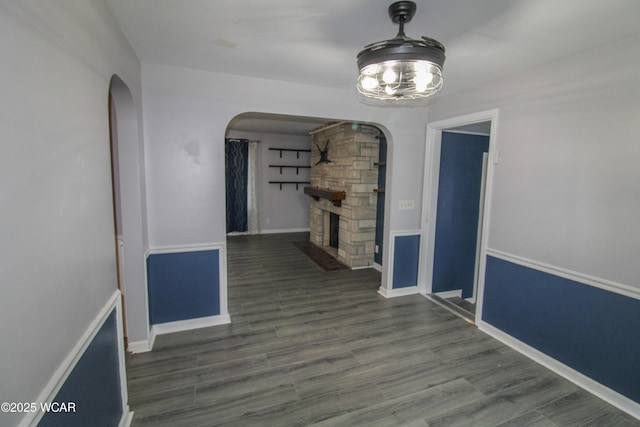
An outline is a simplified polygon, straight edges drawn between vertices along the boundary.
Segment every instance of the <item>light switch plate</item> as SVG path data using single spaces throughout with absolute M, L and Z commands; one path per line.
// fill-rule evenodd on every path
M 399 203 L 399 210 L 410 210 L 414 209 L 414 200 L 401 200 Z

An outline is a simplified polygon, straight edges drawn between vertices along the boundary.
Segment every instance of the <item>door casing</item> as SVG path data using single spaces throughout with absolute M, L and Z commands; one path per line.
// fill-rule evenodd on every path
M 482 225 L 479 248 L 478 280 L 476 300 L 476 316 L 475 321 L 477 325 L 481 318 L 486 264 L 486 253 L 490 220 L 494 169 L 499 160 L 499 152 L 497 148 L 497 135 L 498 109 L 486 111 L 434 122 L 427 125 L 427 146 L 425 152 L 425 170 L 423 190 L 423 204 L 421 224 L 421 252 L 418 285 L 418 292 L 424 295 L 432 294 L 433 265 L 435 245 L 435 230 L 437 206 L 439 166 L 442 131 L 452 128 L 484 122 L 491 122 L 488 153 L 489 159 L 488 164 L 481 221 Z

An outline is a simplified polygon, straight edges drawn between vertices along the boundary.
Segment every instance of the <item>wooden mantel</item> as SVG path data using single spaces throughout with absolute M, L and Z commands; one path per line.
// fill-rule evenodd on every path
M 326 199 L 332 202 L 334 206 L 339 207 L 341 206 L 341 202 L 347 197 L 345 191 L 340 191 L 334 190 L 315 187 L 304 187 L 304 193 L 314 198 L 314 200 L 319 201 L 321 198 Z

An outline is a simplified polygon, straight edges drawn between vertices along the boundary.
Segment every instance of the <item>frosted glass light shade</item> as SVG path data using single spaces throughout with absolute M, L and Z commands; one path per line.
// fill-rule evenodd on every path
M 431 96 L 441 89 L 443 84 L 442 68 L 434 63 L 422 60 L 409 60 L 403 61 L 391 60 L 378 63 L 370 64 L 362 68 L 357 82 L 357 89 L 360 94 L 366 97 L 386 101 L 417 100 Z

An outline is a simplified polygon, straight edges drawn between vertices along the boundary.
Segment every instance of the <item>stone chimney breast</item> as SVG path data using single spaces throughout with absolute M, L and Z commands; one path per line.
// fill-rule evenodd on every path
M 311 187 L 337 192 L 345 191 L 345 197 L 337 207 L 330 200 L 310 198 L 310 241 L 321 247 L 351 268 L 368 267 L 374 264 L 376 212 L 377 194 L 373 191 L 377 187 L 378 169 L 374 163 L 378 161 L 379 149 L 379 130 L 372 126 L 348 123 L 337 123 L 314 131 L 311 146 Z M 331 213 L 339 215 L 339 234 L 337 250 L 328 245 L 330 232 L 329 226 Z

